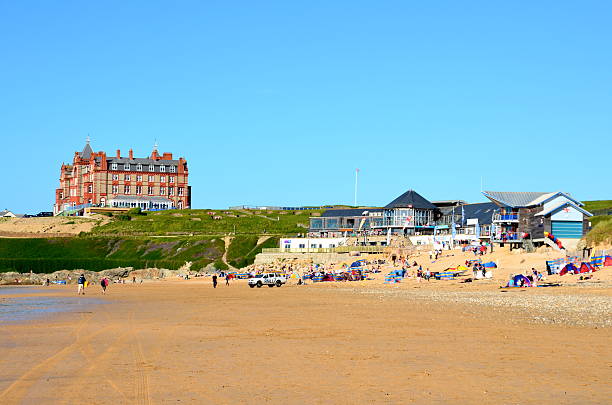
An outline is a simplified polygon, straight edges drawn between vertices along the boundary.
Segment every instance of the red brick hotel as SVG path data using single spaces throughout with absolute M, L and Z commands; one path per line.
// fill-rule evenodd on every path
M 104 152 L 93 152 L 88 140 L 82 152 L 75 152 L 72 164 L 61 164 L 60 186 L 56 191 L 54 210 L 54 215 L 85 205 L 108 207 L 131 208 L 139 207 L 144 210 L 177 208 L 178 209 L 190 208 L 191 202 L 190 189 L 188 185 L 188 171 L 187 162 L 184 158 L 174 159 L 172 153 L 158 154 L 156 145 L 150 156 L 145 158 L 135 158 L 131 148 L 126 158 L 118 149 L 115 156 L 109 156 Z

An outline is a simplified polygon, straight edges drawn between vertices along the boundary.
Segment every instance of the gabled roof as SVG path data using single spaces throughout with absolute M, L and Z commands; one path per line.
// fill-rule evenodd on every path
M 387 209 L 398 208 L 411 208 L 409 207 L 420 209 L 436 209 L 437 207 L 423 197 L 414 190 L 408 190 L 384 207 Z
M 539 205 L 547 202 L 558 196 L 562 196 L 572 201 L 573 201 L 576 205 L 581 206 L 585 205 L 581 202 L 577 200 L 567 193 L 559 191 L 558 192 L 548 193 L 547 194 L 537 198 L 532 201 L 530 205 Z
M 543 211 L 536 214 L 534 215 L 537 216 L 545 216 L 550 214 L 556 211 L 569 205 L 570 206 L 581 212 L 585 215 L 590 217 L 594 215 L 593 214 L 585 210 L 578 205 L 572 202 L 573 201 L 568 201 L 566 200 L 554 205 Z
M 326 211 L 321 214 L 321 217 L 356 217 L 363 216 L 363 214 L 366 210 L 369 213 L 376 212 L 380 212 L 384 210 L 380 208 L 353 208 L 351 209 L 331 209 Z
M 87 160 L 90 159 L 91 155 L 93 152 L 92 148 L 90 146 L 89 142 L 88 141 L 80 154 L 79 153 L 80 158 Z
M 500 206 L 517 207 L 526 207 L 538 204 L 533 204 L 533 201 L 545 196 L 547 198 L 554 194 L 549 192 L 505 192 L 487 191 L 483 191 L 483 194 L 492 201 Z

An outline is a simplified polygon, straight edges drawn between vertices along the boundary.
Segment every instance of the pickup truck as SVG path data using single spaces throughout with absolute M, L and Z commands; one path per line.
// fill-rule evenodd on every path
M 287 278 L 283 275 L 274 273 L 263 273 L 265 274 L 260 274 L 248 280 L 248 285 L 252 288 L 256 287 L 260 288 L 264 285 L 268 285 L 270 288 L 275 286 L 280 287 L 287 282 Z

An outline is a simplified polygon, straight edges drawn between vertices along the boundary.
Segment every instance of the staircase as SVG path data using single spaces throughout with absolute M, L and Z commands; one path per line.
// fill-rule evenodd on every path
M 523 239 L 523 249 L 528 253 L 530 253 L 535 252 L 535 247 L 532 240 L 530 239 Z

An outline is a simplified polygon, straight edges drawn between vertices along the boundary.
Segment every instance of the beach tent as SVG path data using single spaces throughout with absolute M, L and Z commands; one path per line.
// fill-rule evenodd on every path
M 486 268 L 497 268 L 497 266 L 495 262 L 491 261 L 492 262 L 485 263 L 483 266 Z
M 456 267 L 456 270 L 459 271 L 463 271 L 468 270 L 468 268 L 462 265 L 460 265 Z
M 612 256 L 605 256 L 604 263 L 603 265 L 606 266 L 612 266 Z
M 531 287 L 532 285 L 530 280 L 525 276 L 521 274 L 514 276 L 513 280 L 515 286 L 518 286 L 522 283 L 523 286 Z
M 579 273 L 584 273 L 593 272 L 597 271 L 597 268 L 590 263 L 586 262 L 582 262 L 581 266 L 580 267 Z
M 569 263 L 565 265 L 560 272 L 559 275 L 564 275 L 568 273 L 572 273 L 573 274 L 577 272 L 578 270 L 574 264 L 573 263 Z
M 525 276 L 521 274 L 520 274 L 513 276 L 509 281 L 506 287 L 532 287 L 532 284 L 530 280 Z
M 353 268 L 357 267 L 361 267 L 362 266 L 364 261 L 366 261 L 363 259 L 361 260 L 359 260 L 352 263 L 350 267 Z

